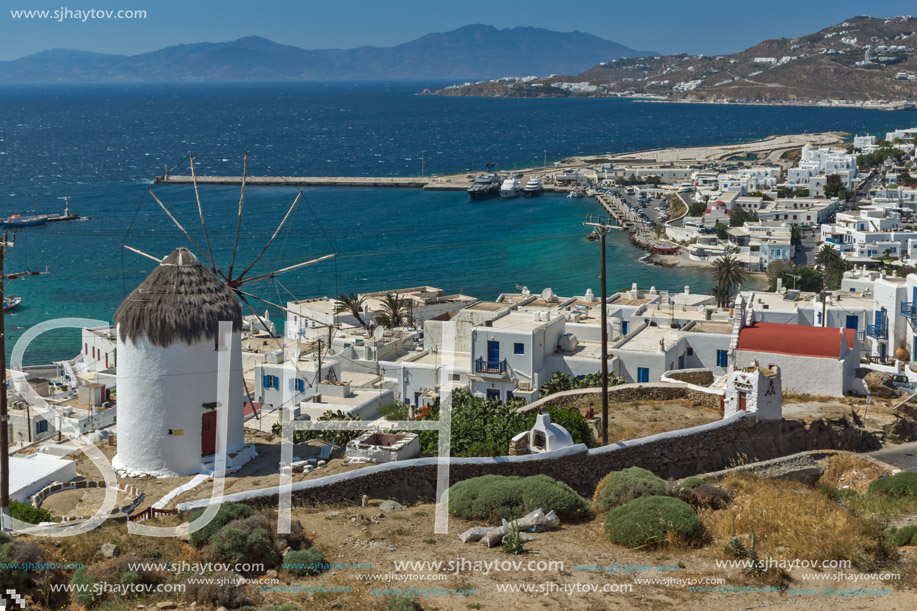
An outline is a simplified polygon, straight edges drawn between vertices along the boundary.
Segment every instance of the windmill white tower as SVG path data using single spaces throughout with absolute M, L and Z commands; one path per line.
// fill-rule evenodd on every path
M 301 190 L 272 236 L 243 272 L 233 275 L 244 204 L 245 178 L 243 174 L 235 241 L 230 265 L 225 272 L 215 264 L 198 191 L 193 158 L 189 156 L 199 217 L 206 246 L 204 251 L 151 189 L 147 191 L 210 265 L 206 265 L 187 248 L 177 248 L 163 260 L 128 246 L 123 246 L 160 264 L 122 303 L 113 317 L 117 326 L 117 375 L 118 421 L 117 452 L 112 465 L 124 474 L 166 477 L 208 471 L 216 448 L 218 349 L 230 349 L 230 359 L 227 452 L 227 467 L 235 467 L 255 456 L 253 447 L 244 445 L 244 384 L 241 353 L 242 303 L 268 328 L 248 301 L 248 297 L 285 309 L 242 290 L 244 286 L 336 256 L 332 254 L 267 273 L 246 276 L 272 244 L 302 198 Z M 219 345 L 219 322 L 233 322 L 229 347 Z
M 231 343 L 227 449 L 232 453 L 243 446 L 243 394 L 240 332 L 242 324 L 241 305 L 234 294 L 213 271 L 207 268 L 187 248 L 177 248 L 124 300 L 116 312 L 118 365 L 117 370 L 118 414 L 117 454 L 112 462 L 115 468 L 126 473 L 164 477 L 197 473 L 203 469 L 202 458 L 215 453 L 217 413 L 218 329 L 221 320 L 234 323 Z

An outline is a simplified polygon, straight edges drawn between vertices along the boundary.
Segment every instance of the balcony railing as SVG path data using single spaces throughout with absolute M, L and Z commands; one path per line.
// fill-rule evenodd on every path
M 888 335 L 888 330 L 886 326 L 882 325 L 867 325 L 866 330 L 866 335 L 873 338 L 882 340 L 883 339 L 887 339 Z
M 480 358 L 475 361 L 475 373 L 495 374 L 499 374 L 501 375 L 506 373 L 507 365 L 506 360 L 492 361 L 487 361 L 482 358 Z
M 902 316 L 912 319 L 917 318 L 917 302 L 901 302 L 900 312 Z

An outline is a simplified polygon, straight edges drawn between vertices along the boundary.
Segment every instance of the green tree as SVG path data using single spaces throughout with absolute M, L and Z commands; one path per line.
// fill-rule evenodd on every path
M 388 294 L 383 300 L 381 305 L 383 310 L 375 316 L 376 322 L 386 328 L 392 329 L 400 327 L 404 327 L 413 324 L 413 318 L 412 309 L 409 300 L 405 297 L 400 296 L 396 294 Z
M 745 273 L 739 261 L 732 254 L 727 254 L 715 260 L 714 265 L 718 304 L 721 307 L 728 307 L 733 294 L 745 279 Z
M 351 292 L 350 294 L 341 293 L 335 305 L 334 313 L 349 312 L 355 318 L 362 327 L 366 327 L 366 323 L 362 317 L 363 309 L 365 301 L 365 297 L 361 297 Z
M 791 245 L 801 245 L 802 241 L 802 234 L 800 226 L 797 224 L 793 224 L 791 228 Z
M 694 217 L 700 217 L 704 215 L 707 205 L 706 203 L 702 202 L 692 202 L 688 209 L 688 215 Z
M 718 239 L 724 241 L 728 239 L 728 226 L 720 221 L 717 221 L 714 228 L 716 235 Z
M 821 269 L 825 282 L 825 287 L 830 290 L 835 290 L 840 288 L 844 272 L 852 268 L 852 265 L 842 257 L 838 250 L 833 247 L 826 244 L 820 249 L 816 255 L 815 262 Z M 819 289 L 805 289 L 808 290 L 820 290 L 820 286 Z

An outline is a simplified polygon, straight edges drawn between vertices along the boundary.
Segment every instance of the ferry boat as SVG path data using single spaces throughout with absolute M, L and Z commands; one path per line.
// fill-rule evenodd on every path
M 2 227 L 20 227 L 40 225 L 46 224 L 48 221 L 48 216 L 46 215 L 22 216 L 18 214 L 15 214 L 2 220 Z
M 514 177 L 509 177 L 503 181 L 502 185 L 499 192 L 500 197 L 504 199 L 513 198 L 517 197 L 522 194 L 523 189 L 521 187 L 518 179 Z
M 473 182 L 467 191 L 472 200 L 484 200 L 497 196 L 500 190 L 500 178 L 495 174 L 480 174 Z
M 533 174 L 526 183 L 523 189 L 524 197 L 536 197 L 542 195 L 544 192 L 544 187 L 541 180 Z
M 578 188 L 576 188 L 568 193 L 567 198 L 576 199 L 585 197 L 585 191 Z

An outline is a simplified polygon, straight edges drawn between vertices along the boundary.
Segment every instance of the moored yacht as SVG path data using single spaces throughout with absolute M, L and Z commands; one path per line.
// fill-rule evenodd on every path
M 482 174 L 475 178 L 470 188 L 467 191 L 472 200 L 482 200 L 491 198 L 499 194 L 500 188 L 500 178 L 495 174 Z
M 512 198 L 517 197 L 522 194 L 522 188 L 517 178 L 511 176 L 504 180 L 500 189 L 500 198 Z
M 523 191 L 525 197 L 536 197 L 542 195 L 544 192 L 544 187 L 542 181 L 537 176 L 533 174 L 524 186 Z

